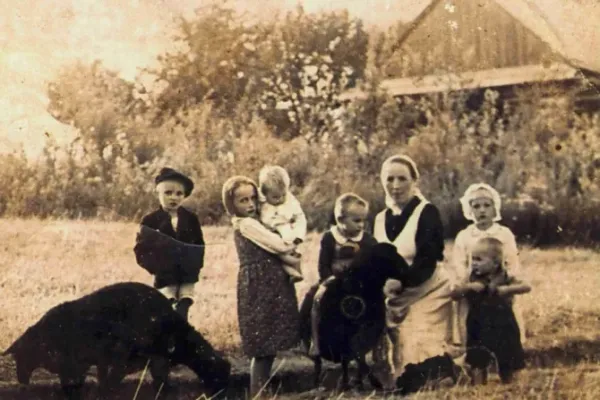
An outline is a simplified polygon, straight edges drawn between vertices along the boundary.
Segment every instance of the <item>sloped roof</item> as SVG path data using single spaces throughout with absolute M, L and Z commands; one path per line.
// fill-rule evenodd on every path
M 526 0 L 490 0 L 504 9 L 514 18 L 527 28 L 542 41 L 548 44 L 553 51 L 567 59 L 564 44 L 557 33 L 544 15 L 542 10 L 533 3 Z M 432 0 L 418 16 L 409 24 L 409 28 L 401 35 L 395 47 L 397 49 L 401 47 L 403 43 L 414 31 L 431 13 L 441 2 L 453 3 L 452 1 L 446 0 Z M 476 1 L 474 0 L 459 0 L 462 1 Z
M 530 1 L 526 0 L 492 0 L 502 7 L 516 19 L 520 22 L 540 39 L 545 42 L 557 53 L 566 58 L 565 45 L 556 31 L 548 21 L 543 11 L 537 5 Z
M 487 0 L 492 4 L 499 6 L 533 35 L 536 39 L 544 43 L 557 56 L 552 65 L 536 64 L 491 68 L 463 71 L 459 73 L 448 73 L 386 79 L 381 82 L 380 87 L 395 96 L 413 94 L 419 94 L 486 87 L 497 87 L 547 81 L 587 78 L 596 79 L 600 74 L 590 66 L 586 66 L 576 60 L 569 59 L 565 52 L 565 47 L 558 34 L 547 20 L 542 10 L 527 0 Z M 417 29 L 422 26 L 427 19 L 438 6 L 451 7 L 459 1 L 477 1 L 475 0 L 433 0 L 424 9 L 418 17 L 413 20 L 409 27 L 398 39 L 394 47 L 394 51 L 398 50 Z M 353 88 L 341 94 L 341 101 L 367 97 L 359 88 Z M 594 79 L 593 85 L 598 81 Z
M 580 73 L 579 69 L 563 64 L 554 64 L 550 66 L 535 65 L 507 68 L 501 68 L 490 70 L 474 71 L 457 74 L 431 75 L 416 77 L 389 79 L 383 81 L 379 86 L 393 96 L 463 90 L 485 87 L 497 87 L 547 81 L 576 79 Z M 368 94 L 358 89 L 351 89 L 339 96 L 341 101 L 365 98 Z

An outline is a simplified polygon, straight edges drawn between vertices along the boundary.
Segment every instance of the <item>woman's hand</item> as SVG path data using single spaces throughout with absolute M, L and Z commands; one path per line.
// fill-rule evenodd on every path
M 398 296 L 402 293 L 403 289 L 403 285 L 402 285 L 401 281 L 393 279 L 388 279 L 385 284 L 384 287 L 383 291 L 386 298 L 393 298 Z
M 397 299 L 387 298 L 385 302 L 386 308 L 386 324 L 388 328 L 398 327 L 406 317 L 409 312 L 410 307 Z

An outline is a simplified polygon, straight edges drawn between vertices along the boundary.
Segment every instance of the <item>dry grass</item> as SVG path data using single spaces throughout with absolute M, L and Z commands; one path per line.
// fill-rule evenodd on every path
M 523 277 L 533 285 L 533 292 L 521 298 L 530 335 L 528 347 L 536 355 L 531 366 L 524 371 L 519 382 L 509 386 L 498 385 L 495 381 L 483 388 L 464 386 L 418 394 L 415 398 L 533 398 L 538 399 L 561 398 L 587 399 L 600 398 L 600 368 L 598 364 L 600 335 L 600 275 L 597 271 L 600 255 L 592 250 L 571 249 L 539 250 L 526 248 L 522 250 Z M 110 283 L 125 281 L 152 282 L 150 276 L 136 264 L 132 249 L 137 228 L 136 224 L 74 221 L 0 220 L 0 289 L 4 304 L 0 311 L 0 321 L 4 334 L 0 336 L 0 349 L 4 349 L 30 325 L 43 315 L 49 308 L 63 301 L 76 298 Z M 196 293 L 197 300 L 192 310 L 191 321 L 216 347 L 240 356 L 236 312 L 236 296 L 237 261 L 230 228 L 204 228 L 208 244 L 205 265 Z M 307 279 L 298 285 L 298 295 L 302 297 L 317 275 L 318 235 L 311 235 L 307 243 L 304 267 Z M 328 393 L 295 394 L 293 398 L 342 398 Z M 351 394 L 344 394 L 343 398 L 354 398 Z M 447 257 L 452 248 L 448 244 Z M 292 398 L 284 395 L 278 398 Z

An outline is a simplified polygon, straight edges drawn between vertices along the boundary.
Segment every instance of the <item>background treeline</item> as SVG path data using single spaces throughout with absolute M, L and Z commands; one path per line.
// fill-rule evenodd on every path
M 4 216 L 127 219 L 136 220 L 155 206 L 153 178 L 160 167 L 168 165 L 189 173 L 198 184 L 187 205 L 199 213 L 205 224 L 223 223 L 226 219 L 219 198 L 224 179 L 235 173 L 255 177 L 264 163 L 278 163 L 287 169 L 313 229 L 327 228 L 335 198 L 344 191 L 355 191 L 371 201 L 373 213 L 383 208 L 383 193 L 379 179 L 379 166 L 386 157 L 399 151 L 411 155 L 421 167 L 423 193 L 442 210 L 448 238 L 465 226 L 458 200 L 468 185 L 482 180 L 496 187 L 504 196 L 503 223 L 511 227 L 521 241 L 539 245 L 562 244 L 595 245 L 600 239 L 600 115 L 576 115 L 573 96 L 560 90 L 555 97 L 538 96 L 534 87 L 522 92 L 518 103 L 502 103 L 495 91 L 487 91 L 474 108 L 468 93 L 449 93 L 412 100 L 408 98 L 394 99 L 377 88 L 402 24 L 384 32 L 372 31 L 344 12 L 307 14 L 302 9 L 256 22 L 219 3 L 199 9 L 194 19 L 181 19 L 175 40 L 177 51 L 160 56 L 158 69 L 142 71 L 137 82 L 127 82 L 99 63 L 70 65 L 48 86 L 49 111 L 56 118 L 79 129 L 79 135 L 67 148 L 58 146 L 50 139 L 40 159 L 28 160 L 22 152 L 0 156 L 0 214 Z M 355 85 L 362 81 L 369 97 L 344 105 L 337 99 L 342 90 Z M 154 77 L 153 87 L 142 84 L 142 77 Z

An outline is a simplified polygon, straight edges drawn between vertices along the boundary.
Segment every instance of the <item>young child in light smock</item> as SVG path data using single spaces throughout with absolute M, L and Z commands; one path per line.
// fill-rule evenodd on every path
M 268 165 L 261 169 L 259 176 L 260 221 L 266 227 L 279 234 L 286 244 L 300 245 L 304 240 L 307 230 L 307 223 L 305 215 L 299 202 L 289 189 L 290 185 L 290 179 L 286 170 L 280 166 Z M 284 270 L 290 275 L 290 280 L 295 283 L 304 280 L 300 265 L 296 262 L 288 262 L 284 259 Z M 295 251 L 286 256 L 296 258 L 301 258 L 301 253 L 297 247 Z
M 498 223 L 501 218 L 501 199 L 499 193 L 492 187 L 484 183 L 478 183 L 470 186 L 460 200 L 465 218 L 473 223 L 457 234 L 452 252 L 452 260 L 450 266 L 451 272 L 455 286 L 467 282 L 472 271 L 470 265 L 471 253 L 478 240 L 485 237 L 490 237 L 498 239 L 503 244 L 504 266 L 508 273 L 512 275 L 518 275 L 520 271 L 520 265 L 516 240 L 514 235 L 509 228 Z M 463 348 L 466 344 L 466 321 L 468 310 L 468 303 L 464 298 L 453 303 L 453 343 Z M 515 301 L 512 306 L 520 329 L 521 343 L 525 343 L 525 327 L 519 302 Z

